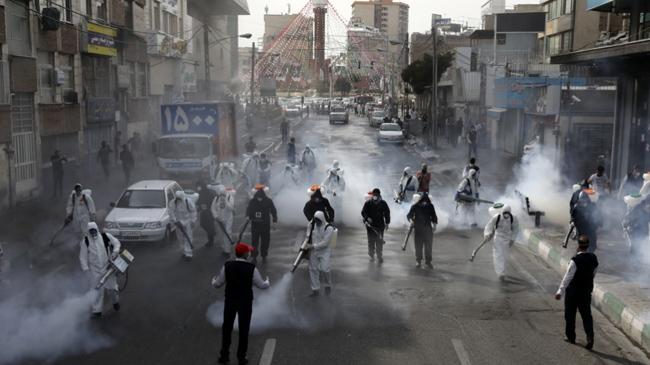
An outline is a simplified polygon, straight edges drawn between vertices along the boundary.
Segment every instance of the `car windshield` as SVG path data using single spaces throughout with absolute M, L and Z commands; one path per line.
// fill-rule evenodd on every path
M 172 158 L 176 159 L 191 158 L 203 158 L 210 155 L 211 148 L 210 139 L 203 137 L 185 137 L 181 138 L 164 138 L 159 140 L 158 151 L 158 156 L 162 158 Z
M 374 111 L 373 114 L 374 117 L 379 117 L 383 118 L 384 116 L 384 112 L 382 111 Z
M 380 128 L 382 131 L 400 131 L 401 129 L 399 125 L 395 124 L 383 123 Z
M 336 107 L 332 109 L 332 112 L 337 112 L 341 113 L 345 112 L 345 109 L 340 107 Z
M 126 190 L 119 200 L 116 206 L 119 208 L 165 208 L 166 206 L 165 196 L 163 190 Z

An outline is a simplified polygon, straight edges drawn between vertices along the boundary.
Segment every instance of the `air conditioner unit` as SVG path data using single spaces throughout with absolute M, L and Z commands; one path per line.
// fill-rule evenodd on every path
M 41 20 L 42 26 L 42 30 L 45 31 L 54 30 L 58 30 L 60 23 L 60 12 L 57 8 L 53 7 L 47 7 L 42 9 L 41 13 L 42 15 Z
M 63 102 L 69 104 L 78 104 L 78 93 L 75 91 L 68 91 L 63 94 Z

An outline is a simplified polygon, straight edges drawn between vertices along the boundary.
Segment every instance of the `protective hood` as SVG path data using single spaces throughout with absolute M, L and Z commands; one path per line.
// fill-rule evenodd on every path
M 314 219 L 318 219 L 320 222 L 325 223 L 326 221 L 324 213 L 321 211 L 316 211 L 314 215 Z
M 468 171 L 468 176 L 470 177 L 474 177 L 476 174 L 476 169 L 472 168 Z
M 82 195 L 89 196 L 87 197 L 92 197 L 92 190 L 90 189 L 86 189 L 82 190 Z
M 99 229 L 96 223 L 94 222 L 89 222 L 87 228 L 88 232 L 89 231 L 93 229 L 99 232 Z
M 185 194 L 184 191 L 180 190 L 179 190 L 175 192 L 175 196 L 177 199 L 181 199 L 185 198 Z
M 579 184 L 574 184 L 572 187 L 572 192 L 576 192 L 578 191 L 583 187 Z
M 405 167 L 403 171 L 405 173 L 403 174 L 407 174 L 410 175 L 411 173 L 411 168 L 407 166 L 408 167 Z
M 421 197 L 421 195 L 416 193 L 416 194 L 413 195 L 412 200 L 412 204 L 416 204 L 420 201 Z M 370 193 L 370 197 L 372 196 Z

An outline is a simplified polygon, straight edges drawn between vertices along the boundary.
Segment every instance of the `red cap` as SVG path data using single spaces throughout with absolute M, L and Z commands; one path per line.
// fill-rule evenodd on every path
M 235 245 L 235 251 L 237 256 L 242 256 L 249 252 L 250 252 L 254 251 L 254 247 L 251 246 L 245 243 L 240 242 Z

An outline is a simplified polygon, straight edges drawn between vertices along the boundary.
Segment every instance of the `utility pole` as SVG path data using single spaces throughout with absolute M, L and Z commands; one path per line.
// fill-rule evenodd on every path
M 254 88 L 255 68 L 255 50 L 256 50 L 255 46 L 255 42 L 252 43 L 251 58 L 251 69 L 250 90 L 250 98 L 251 108 L 254 104 Z
M 432 58 L 433 77 L 431 91 L 431 119 L 430 136 L 433 149 L 437 148 L 437 133 L 438 135 L 437 126 L 437 87 L 438 83 L 437 76 L 437 27 L 432 19 L 432 28 L 433 52 Z
M 209 36 L 208 21 L 208 17 L 206 17 L 205 22 L 203 27 L 204 35 L 204 53 L 205 81 L 206 85 L 205 86 L 205 90 L 206 100 L 211 100 L 211 86 L 210 63 L 210 47 Z

